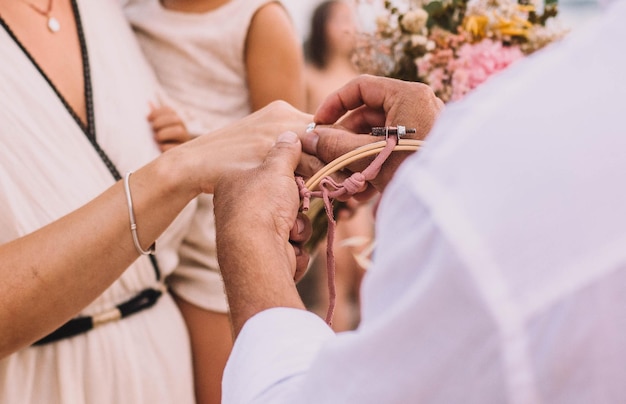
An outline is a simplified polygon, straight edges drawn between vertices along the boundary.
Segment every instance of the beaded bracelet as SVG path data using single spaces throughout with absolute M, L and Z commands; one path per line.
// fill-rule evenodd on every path
M 137 234 L 137 224 L 136 224 L 133 206 L 131 194 L 130 190 L 129 179 L 133 171 L 130 171 L 125 174 L 124 181 L 124 186 L 129 213 L 130 223 L 130 229 L 134 244 L 137 251 L 142 255 L 154 255 L 155 251 L 155 242 L 147 250 L 143 250 L 139 242 Z

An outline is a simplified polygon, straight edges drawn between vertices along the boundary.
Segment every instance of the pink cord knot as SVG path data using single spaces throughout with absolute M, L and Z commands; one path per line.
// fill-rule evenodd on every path
M 310 200 L 312 196 L 312 192 L 308 189 L 306 188 L 304 179 L 302 177 L 296 176 L 295 178 L 299 189 L 299 193 L 300 197 L 302 200 L 302 210 L 307 212 L 310 206 Z
M 354 173 L 348 178 L 342 184 L 345 190 L 348 195 L 353 195 L 360 191 L 364 188 L 366 181 L 364 175 L 359 172 Z
M 398 135 L 385 132 L 387 139 L 387 144 L 385 147 L 362 173 L 354 173 L 340 184 L 336 182 L 329 176 L 322 178 L 319 184 L 320 191 L 310 191 L 306 186 L 303 177 L 296 176 L 296 181 L 302 201 L 302 211 L 308 211 L 311 197 L 319 197 L 323 198 L 325 209 L 328 219 L 327 244 L 327 262 L 329 297 L 329 305 L 326 317 L 326 322 L 331 325 L 336 300 L 335 279 L 335 261 L 333 248 L 334 242 L 335 221 L 333 215 L 333 211 L 332 200 L 345 195 L 351 196 L 363 190 L 366 184 L 366 180 L 371 180 L 375 178 L 379 172 L 383 164 L 389 156 L 398 142 Z

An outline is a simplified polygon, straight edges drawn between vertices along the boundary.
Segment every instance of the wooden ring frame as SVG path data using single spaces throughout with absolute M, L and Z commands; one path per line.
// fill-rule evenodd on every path
M 315 190 L 323 178 L 332 174 L 346 167 L 354 162 L 369 156 L 375 155 L 381 152 L 388 143 L 385 141 L 380 141 L 359 147 L 337 158 L 329 163 L 308 179 L 305 184 L 306 188 L 312 191 Z M 409 139 L 400 139 L 398 143 L 392 151 L 417 151 L 423 144 L 423 140 Z

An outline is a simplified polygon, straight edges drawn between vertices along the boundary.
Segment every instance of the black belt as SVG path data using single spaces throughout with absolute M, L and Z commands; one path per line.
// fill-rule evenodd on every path
M 136 296 L 131 299 L 116 306 L 116 308 L 101 314 L 87 317 L 79 317 L 72 319 L 50 334 L 34 343 L 33 345 L 42 345 L 78 335 L 86 332 L 100 325 L 127 317 L 133 314 L 153 306 L 162 294 L 162 291 L 149 288 L 142 291 Z

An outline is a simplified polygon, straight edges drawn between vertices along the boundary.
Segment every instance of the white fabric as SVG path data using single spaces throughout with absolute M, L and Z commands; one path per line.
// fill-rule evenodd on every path
M 155 70 L 158 79 L 169 96 L 178 103 L 189 130 L 192 134 L 201 134 L 223 126 L 246 116 L 251 112 L 245 61 L 245 45 L 249 27 L 254 14 L 265 4 L 273 0 L 231 0 L 214 10 L 203 13 L 178 12 L 163 8 L 159 0 L 129 0 L 123 9 L 136 34 L 143 51 Z
M 458 104 L 449 106 L 428 140 L 426 148 L 404 164 L 389 187 L 379 209 L 376 257 L 362 285 L 362 322 L 357 331 L 331 335 L 323 323 L 296 309 L 270 309 L 248 320 L 235 344 L 224 378 L 224 403 L 611 403 L 626 402 L 626 192 L 624 185 L 626 138 L 623 103 L 626 92 L 626 57 L 621 50 L 626 39 L 626 1 L 616 1 L 603 19 L 552 48 L 518 63 Z
M 159 0 L 124 0 L 124 12 L 132 27 L 143 51 L 169 99 L 158 101 L 175 107 L 185 121 L 188 131 L 193 135 L 203 134 L 243 118 L 251 112 L 245 62 L 245 44 L 251 20 L 258 9 L 273 0 L 232 0 L 212 11 L 203 13 L 187 13 L 165 9 Z M 182 243 L 181 250 L 185 256 L 177 273 L 185 275 L 189 267 L 206 266 L 218 272 L 212 195 L 202 195 L 198 200 L 198 213 L 191 224 L 190 236 Z M 203 300 L 215 311 L 226 312 L 228 308 L 221 283 L 213 283 L 213 292 L 204 294 Z M 171 280 L 180 290 L 197 289 L 195 276 L 180 276 Z M 198 293 L 188 293 L 196 297 Z
M 115 323 L 109 324 L 73 338 L 39 347 L 27 348 L 0 361 L 0 403 L 190 403 L 194 401 L 193 380 L 188 336 L 182 317 L 169 295 L 165 294 L 155 306 Z M 0 244 L 29 233 L 83 205 L 112 185 L 115 181 L 83 133 L 47 83 L 5 31 L 0 28 L 0 155 Z M 97 139 L 121 173 L 136 169 L 158 155 L 147 118 L 149 100 L 156 101 L 159 92 L 154 76 L 146 64 L 118 4 L 108 1 L 78 0 L 89 53 L 93 88 Z M 157 257 L 164 277 L 184 279 L 194 287 L 173 287 L 177 295 L 209 309 L 212 303 L 206 301 L 207 290 L 222 285 L 218 272 L 188 267 L 181 274 L 177 268 L 179 261 L 189 259 L 178 251 L 196 208 L 194 200 L 157 242 Z M 148 287 L 158 287 L 149 258 L 141 257 L 107 290 L 81 313 L 85 316 L 108 310 Z M 47 304 L 44 299 L 32 304 Z

